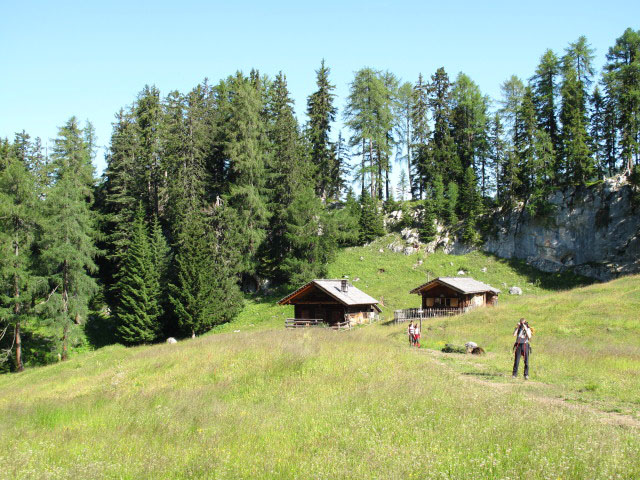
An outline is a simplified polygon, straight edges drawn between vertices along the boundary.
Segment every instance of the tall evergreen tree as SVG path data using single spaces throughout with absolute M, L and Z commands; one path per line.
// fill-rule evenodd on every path
M 413 139 L 412 116 L 414 105 L 414 94 L 413 87 L 410 82 L 405 82 L 398 88 L 397 95 L 397 100 L 395 104 L 396 127 L 395 129 L 399 140 L 398 145 L 400 148 L 396 157 L 396 161 L 401 162 L 406 162 L 406 172 L 403 168 L 400 174 L 405 176 L 404 182 L 411 186 L 413 179 Z M 408 192 L 402 193 L 402 200 L 406 196 Z M 406 177 L 408 171 L 408 180 Z
M 0 170 L 0 279 L 2 287 L 0 291 L 0 318 L 8 323 L 0 326 L 7 329 L 13 337 L 12 346 L 15 350 L 15 371 L 24 370 L 22 351 L 22 329 L 29 316 L 36 285 L 36 279 L 34 274 L 32 248 L 37 232 L 39 207 L 37 197 L 36 177 L 29 172 L 23 158 L 7 154 L 7 163 Z
M 360 239 L 361 243 L 368 243 L 385 234 L 382 216 L 379 211 L 376 199 L 371 197 L 366 190 L 360 199 L 360 218 L 359 222 L 360 230 Z
M 88 145 L 84 142 L 82 129 L 78 125 L 77 119 L 73 116 L 60 130 L 53 147 L 52 160 L 54 175 L 54 184 L 47 194 L 45 207 L 46 217 L 42 234 L 41 257 L 42 264 L 47 274 L 52 291 L 48 304 L 56 325 L 62 330 L 62 358 L 67 359 L 70 339 L 73 333 L 74 326 L 80 324 L 87 315 L 89 299 L 97 290 L 96 280 L 91 276 L 97 269 L 94 259 L 98 253 L 94 240 L 96 236 L 95 225 L 95 216 L 90 209 L 94 180 Z
M 548 48 L 543 55 L 533 77 L 531 79 L 533 91 L 533 98 L 538 120 L 538 126 L 549 135 L 555 151 L 559 153 L 561 146 L 557 114 L 557 108 L 558 84 L 561 71 L 561 61 L 553 51 Z
M 423 192 L 433 173 L 431 151 L 430 153 L 429 144 L 431 133 L 429 123 L 429 85 L 425 83 L 421 73 L 416 83 L 413 88 L 412 109 L 411 115 L 412 135 L 412 144 L 414 177 L 410 179 L 410 187 L 412 190 L 412 196 L 422 198 Z
M 236 217 L 233 211 L 221 213 L 213 212 L 217 217 L 215 222 L 209 221 L 203 210 L 194 208 L 189 210 L 183 218 L 176 247 L 177 253 L 175 259 L 175 280 L 169 286 L 169 300 L 173 308 L 174 317 L 182 332 L 193 336 L 204 333 L 216 325 L 230 320 L 238 312 L 242 302 L 237 283 L 237 274 L 233 260 L 240 258 L 227 248 L 229 244 L 223 239 L 230 227 L 237 227 L 228 219 Z M 223 205 L 214 208 L 225 208 Z
M 119 338 L 126 344 L 132 344 L 149 343 L 156 339 L 160 330 L 159 320 L 161 315 L 160 298 L 159 275 L 155 268 L 151 252 L 148 230 L 145 219 L 144 207 L 140 205 L 135 217 L 131 230 L 131 238 L 129 246 L 123 256 L 122 264 L 115 287 L 118 293 L 119 300 L 114 313 L 118 324 L 117 330 Z
M 335 95 L 333 91 L 336 87 L 330 83 L 329 78 L 330 69 L 326 67 L 323 59 L 320 68 L 316 72 L 316 80 L 317 90 L 307 99 L 307 114 L 309 118 L 308 133 L 311 145 L 311 161 L 316 170 L 316 184 L 315 189 L 317 194 L 324 200 L 333 192 L 339 191 L 335 184 L 340 183 L 340 178 L 335 178 L 336 168 L 336 157 L 329 137 L 331 129 L 331 124 L 335 119 L 337 111 L 334 105 Z
M 558 173 L 560 178 L 566 183 L 570 183 L 584 185 L 593 175 L 595 170 L 589 147 L 590 142 L 586 128 L 586 111 L 583 84 L 579 77 L 578 72 L 571 63 L 566 62 L 563 72 L 563 82 L 561 90 L 562 105 L 561 109 L 563 166 Z
M 629 27 L 616 41 L 615 45 L 608 50 L 607 59 L 605 81 L 616 108 L 617 125 L 619 132 L 620 153 L 624 159 L 626 172 L 631 172 L 634 163 L 640 165 L 640 30 L 635 31 Z
M 444 215 L 448 223 L 453 226 L 458 222 L 457 209 L 458 211 L 459 188 L 457 183 L 453 180 L 448 182 L 447 187 L 445 203 L 445 213 Z
M 424 201 L 424 208 L 419 231 L 420 238 L 422 242 L 429 243 L 435 239 L 437 232 L 436 222 L 437 220 L 432 198 L 427 197 Z
M 432 77 L 432 81 L 429 86 L 429 103 L 433 117 L 434 127 L 432 142 L 431 155 L 434 168 L 446 178 L 451 178 L 458 182 L 461 178 L 463 170 L 456 150 L 456 146 L 451 133 L 452 123 L 452 111 L 451 85 L 448 76 L 443 67 L 440 67 Z
M 258 255 L 265 238 L 269 214 L 266 203 L 265 186 L 265 164 L 267 159 L 265 123 L 262 115 L 263 107 L 263 99 L 260 90 L 239 72 L 233 80 L 233 93 L 229 120 L 226 126 L 228 139 L 225 150 L 229 165 L 228 174 L 229 189 L 227 195 L 228 205 L 235 210 L 240 221 L 241 236 L 243 244 L 238 246 L 242 254 L 243 263 L 242 270 L 247 277 L 256 274 L 258 263 Z

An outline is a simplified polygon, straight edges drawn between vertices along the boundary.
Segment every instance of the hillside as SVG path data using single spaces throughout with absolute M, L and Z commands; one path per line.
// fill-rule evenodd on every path
M 499 307 L 423 325 L 428 349 L 409 349 L 404 332 L 406 325 L 379 324 L 342 332 L 322 330 L 284 331 L 281 320 L 291 312 L 268 301 L 253 299 L 237 321 L 210 335 L 174 344 L 131 348 L 112 346 L 75 357 L 71 361 L 0 377 L 0 432 L 0 458 L 3 478 L 412 478 L 638 478 L 640 474 L 639 398 L 640 346 L 640 277 L 628 277 L 608 283 L 574 288 L 583 281 L 579 278 L 540 273 L 525 266 L 478 253 L 457 257 L 437 253 L 423 258 L 378 251 L 388 243 L 388 238 L 366 247 L 343 250 L 330 267 L 330 276 L 349 275 L 359 288 L 384 299 L 387 317 L 394 308 L 417 306 L 418 298 L 407 293 L 427 276 L 455 275 L 459 269 L 505 290 L 502 284 L 521 286 L 525 293 L 520 297 L 502 294 Z M 531 382 L 509 379 L 512 324 L 523 314 L 536 326 Z M 445 342 L 461 343 L 472 339 L 489 351 L 485 357 L 440 353 Z

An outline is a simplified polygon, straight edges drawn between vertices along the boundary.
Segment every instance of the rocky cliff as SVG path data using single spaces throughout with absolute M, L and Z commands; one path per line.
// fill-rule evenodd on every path
M 632 204 L 632 188 L 622 176 L 605 180 L 602 184 L 584 188 L 573 187 L 555 193 L 549 199 L 554 211 L 551 215 L 539 218 L 529 213 L 523 205 L 511 211 L 499 212 L 496 216 L 497 233 L 486 242 L 483 249 L 504 258 L 521 258 L 543 271 L 559 271 L 571 269 L 580 274 L 602 280 L 607 280 L 621 275 L 640 272 L 640 209 Z

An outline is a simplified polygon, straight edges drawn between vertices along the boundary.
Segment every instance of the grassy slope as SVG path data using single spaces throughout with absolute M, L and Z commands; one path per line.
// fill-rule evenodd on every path
M 473 276 L 497 286 L 517 284 L 525 290 L 523 297 L 502 296 L 500 307 L 426 325 L 427 344 L 438 348 L 443 342 L 475 340 L 490 352 L 482 358 L 407 348 L 403 326 L 375 325 L 346 332 L 316 330 L 285 332 L 281 325 L 288 309 L 253 300 L 235 323 L 219 330 L 226 333 L 168 345 L 135 348 L 107 347 L 60 364 L 0 377 L 0 476 L 8 478 L 253 478 L 257 477 L 370 478 L 640 478 L 640 438 L 637 427 L 602 423 L 601 403 L 629 410 L 638 388 L 624 378 L 638 372 L 640 333 L 638 322 L 640 277 L 630 277 L 606 284 L 555 293 L 550 290 L 576 281 L 542 274 L 480 254 L 455 257 L 434 254 L 413 270 L 418 257 L 378 253 L 379 244 L 342 252 L 331 267 L 330 276 L 360 276 L 359 286 L 375 296 L 384 296 L 386 310 L 418 305 L 418 297 L 408 295 L 408 290 L 423 281 L 428 269 L 433 275 L 452 275 L 462 267 Z M 509 368 L 512 323 L 524 312 L 537 326 L 533 375 L 535 381 L 527 383 L 503 379 Z M 595 408 L 581 409 L 539 400 L 540 395 L 580 398 Z M 611 298 L 623 297 L 627 300 L 609 309 Z

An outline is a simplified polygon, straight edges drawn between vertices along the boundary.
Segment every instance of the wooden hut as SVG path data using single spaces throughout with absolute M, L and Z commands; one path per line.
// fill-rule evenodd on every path
M 449 311 L 453 313 L 463 313 L 472 308 L 489 305 L 497 305 L 497 301 L 500 290 L 469 277 L 438 277 L 410 291 L 413 294 L 417 294 L 422 296 L 422 311 L 434 310 Z
M 370 321 L 381 311 L 378 305 L 378 301 L 355 287 L 346 280 L 336 279 L 318 279 L 310 282 L 278 301 L 278 305 L 294 305 L 294 319 L 287 319 L 286 324 L 292 326 L 327 324 L 331 326 L 340 326 L 346 324 L 350 325 Z

